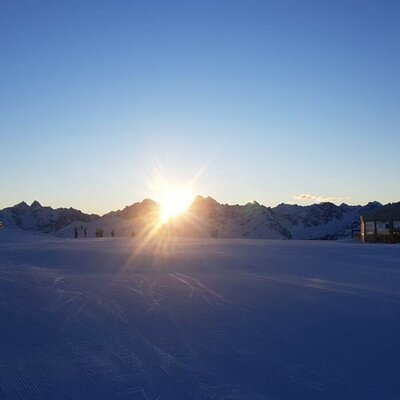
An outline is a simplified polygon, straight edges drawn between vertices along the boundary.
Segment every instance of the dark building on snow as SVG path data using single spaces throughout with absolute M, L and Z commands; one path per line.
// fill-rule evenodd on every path
M 364 242 L 389 243 L 400 243 L 400 202 L 386 205 L 376 210 L 374 210 L 361 216 L 361 240 Z

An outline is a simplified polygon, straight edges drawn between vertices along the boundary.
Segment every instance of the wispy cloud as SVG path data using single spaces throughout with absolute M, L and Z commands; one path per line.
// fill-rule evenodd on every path
M 314 202 L 318 203 L 323 202 L 339 202 L 350 199 L 350 197 L 346 196 L 347 197 L 326 196 L 316 195 L 308 193 L 303 193 L 301 194 L 293 196 L 295 200 L 299 201 Z

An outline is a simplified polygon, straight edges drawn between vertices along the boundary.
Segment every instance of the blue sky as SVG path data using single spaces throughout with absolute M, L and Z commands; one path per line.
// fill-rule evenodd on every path
M 88 212 L 106 212 L 152 196 L 153 181 L 161 176 L 175 185 L 185 184 L 198 175 L 194 189 L 196 193 L 211 196 L 222 202 L 243 203 L 253 199 L 270 206 L 283 202 L 308 203 L 325 199 L 358 204 L 374 200 L 385 202 L 400 200 L 399 172 L 400 166 L 400 1 L 101 1 L 0 1 L 0 208 L 25 200 L 55 206 L 72 206 Z

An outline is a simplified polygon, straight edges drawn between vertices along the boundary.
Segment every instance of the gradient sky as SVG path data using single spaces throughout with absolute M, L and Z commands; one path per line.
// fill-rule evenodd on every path
M 197 193 L 214 197 L 220 202 L 243 203 L 253 199 L 272 206 L 284 201 L 303 204 L 328 199 L 355 204 L 376 200 L 383 202 L 400 201 L 400 1 L 284 1 L 148 1 L 29 1 L 1 0 L 0 7 L 0 208 L 35 199 L 46 205 L 75 207 L 87 212 L 103 213 L 152 196 L 155 179 L 167 179 L 175 185 L 184 184 L 198 175 L 194 189 Z

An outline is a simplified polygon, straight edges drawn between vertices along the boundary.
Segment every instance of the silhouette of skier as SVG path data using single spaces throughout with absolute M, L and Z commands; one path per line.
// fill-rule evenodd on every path
M 114 239 L 115 233 L 113 229 L 111 232 L 111 237 L 113 237 Z
M 74 238 L 78 238 L 78 228 L 75 228 L 74 233 Z
M 104 233 L 103 229 L 99 228 L 97 228 L 96 231 L 96 238 L 100 238 L 103 237 Z
M 87 228 L 84 228 L 84 237 L 87 238 Z

